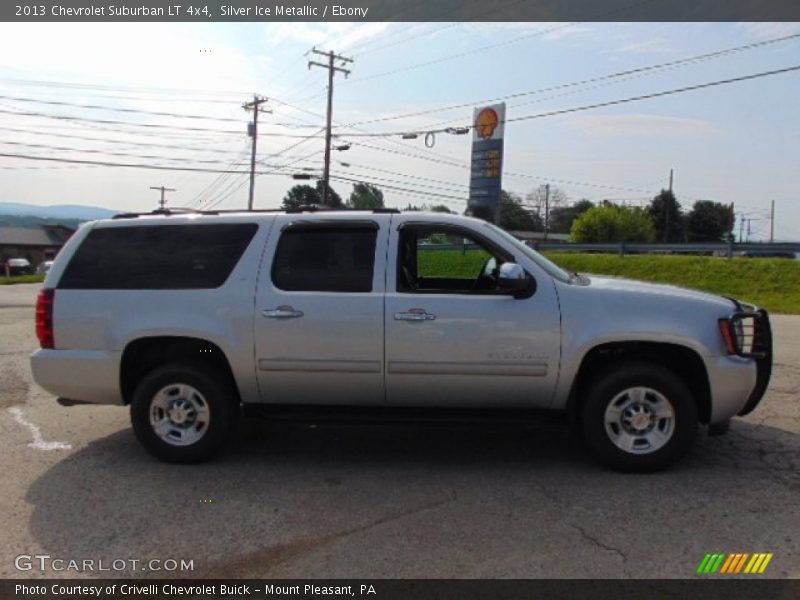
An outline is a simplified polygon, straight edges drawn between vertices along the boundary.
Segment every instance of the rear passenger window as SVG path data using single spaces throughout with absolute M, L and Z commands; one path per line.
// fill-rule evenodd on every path
M 62 289 L 205 289 L 218 288 L 225 282 L 255 234 L 258 227 L 255 223 L 237 224 L 209 224 L 115 227 L 93 229 L 79 247 L 67 267 L 58 285 Z
M 282 232 L 275 255 L 272 270 L 273 285 L 282 290 L 289 291 L 366 292 L 371 292 L 377 233 L 377 225 L 370 222 L 353 226 L 329 226 L 307 225 L 292 226 Z

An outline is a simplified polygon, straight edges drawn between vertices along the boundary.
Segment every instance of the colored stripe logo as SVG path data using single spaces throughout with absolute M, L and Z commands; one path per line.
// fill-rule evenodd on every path
M 773 557 L 773 553 L 707 553 L 704 557 L 697 569 L 696 574 L 762 574 Z

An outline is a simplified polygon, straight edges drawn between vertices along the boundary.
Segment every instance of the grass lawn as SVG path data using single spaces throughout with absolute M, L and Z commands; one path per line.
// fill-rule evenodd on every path
M 549 252 L 546 256 L 566 269 L 586 274 L 609 275 L 641 280 L 672 284 L 732 297 L 753 303 L 775 313 L 800 314 L 800 261 L 788 259 L 736 258 L 730 259 L 720 257 L 632 255 L 622 257 L 608 254 L 560 253 Z
M 566 269 L 586 274 L 607 275 L 677 285 L 732 297 L 753 303 L 775 313 L 800 314 L 800 261 L 787 259 L 734 258 L 658 255 L 630 255 L 622 257 L 608 254 L 560 253 L 549 252 L 546 256 Z M 453 251 L 420 251 L 418 257 L 420 275 L 432 277 L 476 277 L 488 255 L 481 250 Z
M 39 275 L 22 275 L 18 276 L 6 277 L 4 275 L 0 275 L 0 285 L 8 285 L 22 283 L 40 283 L 44 281 L 45 275 L 41 274 Z

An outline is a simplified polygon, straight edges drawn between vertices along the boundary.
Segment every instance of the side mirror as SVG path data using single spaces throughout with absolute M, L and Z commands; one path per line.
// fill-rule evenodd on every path
M 501 265 L 499 270 L 497 283 L 499 289 L 512 295 L 516 298 L 523 298 L 530 297 L 535 290 L 535 282 L 525 271 L 520 265 L 512 262 L 506 262 Z

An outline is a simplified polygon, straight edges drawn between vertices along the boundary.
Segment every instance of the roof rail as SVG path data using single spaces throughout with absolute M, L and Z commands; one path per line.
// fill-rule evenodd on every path
M 201 215 L 212 215 L 238 213 L 279 213 L 294 214 L 306 212 L 371 212 L 375 214 L 398 214 L 402 212 L 396 208 L 385 208 L 361 209 L 348 207 L 336 208 L 332 208 L 315 205 L 305 205 L 287 209 L 282 208 L 270 209 L 257 209 L 251 210 L 243 209 L 201 210 L 181 207 L 173 208 L 156 209 L 149 212 L 134 212 L 120 213 L 113 216 L 112 219 L 126 219 L 137 218 L 141 216 L 150 216 L 161 215 L 165 216 L 176 215 L 196 214 Z

